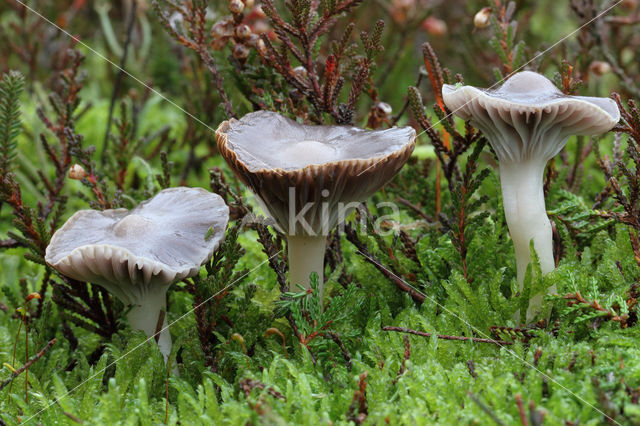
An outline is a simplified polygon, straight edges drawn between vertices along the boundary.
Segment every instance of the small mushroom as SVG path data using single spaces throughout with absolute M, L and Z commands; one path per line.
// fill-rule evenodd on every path
M 612 99 L 563 95 L 554 84 L 542 75 L 528 71 L 515 74 L 496 90 L 482 89 L 469 86 L 443 85 L 443 98 L 447 107 L 457 115 L 478 127 L 488 139 L 499 160 L 504 209 L 508 226 L 515 248 L 518 281 L 522 289 L 526 268 L 530 262 L 530 243 L 532 239 L 539 258 L 542 272 L 546 274 L 555 268 L 552 241 L 552 229 L 546 211 L 543 189 L 543 177 L 546 163 L 562 149 L 571 135 L 599 135 L 612 129 L 620 119 L 620 113 L 615 103 Z M 541 312 L 543 295 L 539 294 L 532 298 L 526 316 L 527 322 L 531 321 Z M 552 293 L 557 290 L 552 286 L 548 291 Z
M 159 348 L 166 361 L 171 351 L 171 337 L 167 327 L 166 308 L 166 291 L 172 283 L 197 274 L 202 264 L 209 260 L 223 239 L 228 220 L 229 211 L 222 198 L 201 188 L 178 187 L 162 190 L 152 198 L 141 203 L 131 211 L 124 209 L 78 211 L 54 234 L 46 251 L 45 259 L 48 264 L 64 275 L 76 280 L 94 283 L 103 287 L 130 308 L 127 316 L 131 327 L 145 332 L 148 337 L 156 334 L 160 317 L 164 318 L 158 340 Z
M 241 119 L 222 122 L 216 132 L 219 151 L 242 182 L 252 190 L 268 215 L 275 220 L 277 226 L 287 237 L 291 288 L 300 283 L 308 289 L 310 273 L 318 273 L 322 301 L 322 288 L 327 234 L 354 209 L 393 178 L 410 156 L 415 145 L 416 131 L 409 127 L 372 131 L 346 126 L 317 126 L 300 124 L 273 112 L 260 111 L 246 115 Z

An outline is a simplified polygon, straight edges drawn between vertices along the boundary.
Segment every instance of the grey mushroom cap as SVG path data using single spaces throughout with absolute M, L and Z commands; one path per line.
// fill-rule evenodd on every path
M 45 261 L 59 272 L 76 280 L 91 282 L 103 286 L 126 304 L 137 303 L 148 291 L 156 291 L 158 287 L 167 287 L 173 282 L 197 274 L 202 264 L 209 260 L 223 239 L 228 220 L 229 210 L 221 197 L 200 188 L 179 187 L 162 190 L 152 198 L 141 203 L 134 210 L 116 209 L 102 211 L 84 210 L 76 212 L 53 236 L 46 250 Z
M 255 193 L 268 213 L 285 233 L 295 235 L 307 235 L 308 231 L 298 226 L 290 230 L 291 205 L 295 206 L 295 212 L 302 212 L 304 219 L 311 227 L 315 236 L 326 228 L 323 224 L 322 204 L 325 204 L 330 216 L 328 223 L 329 229 L 337 224 L 340 203 L 362 202 L 382 187 L 395 176 L 410 156 L 415 146 L 416 131 L 410 127 L 371 131 L 349 126 L 324 126 L 304 125 L 271 111 L 260 111 L 245 115 L 242 119 L 223 122 L 216 131 L 218 147 L 222 155 L 238 177 Z M 290 205 L 289 199 L 295 190 L 294 204 Z
M 571 135 L 600 135 L 612 129 L 620 119 L 620 113 L 616 104 L 612 99 L 592 97 L 564 95 L 552 82 L 542 75 L 528 70 L 514 75 L 498 88 L 494 90 L 465 86 L 444 85 L 442 91 L 444 103 L 455 114 L 477 126 L 487 137 L 501 160 L 522 161 L 532 158 L 541 158 L 547 161 L 558 153 Z

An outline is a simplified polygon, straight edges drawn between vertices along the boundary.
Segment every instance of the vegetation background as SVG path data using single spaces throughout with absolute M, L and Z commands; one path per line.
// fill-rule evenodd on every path
M 353 424 L 640 424 L 640 354 L 637 306 L 640 272 L 640 113 L 634 101 L 640 99 L 640 3 L 635 0 L 491 1 L 433 0 L 117 0 L 3 0 L 0 4 L 0 305 L 0 424 Z M 414 156 L 396 179 L 370 201 L 368 208 L 349 220 L 345 233 L 330 235 L 324 312 L 317 298 L 287 292 L 285 246 L 278 232 L 261 224 L 240 221 L 247 212 L 261 213 L 251 195 L 239 184 L 216 152 L 214 130 L 222 120 L 258 109 L 272 109 L 310 123 L 346 123 L 372 128 L 412 124 L 421 134 Z M 199 276 L 171 286 L 168 315 L 175 347 L 167 367 L 157 349 L 123 321 L 124 306 L 98 287 L 64 278 L 43 263 L 43 253 L 53 232 L 77 209 L 131 207 L 167 186 L 202 186 L 222 195 L 231 207 L 233 221 L 223 246 Z M 441 83 L 459 81 L 487 88 L 522 67 L 546 74 L 566 93 L 615 97 L 624 115 L 618 127 L 602 138 L 572 138 L 563 152 L 549 164 L 545 185 L 559 268 L 544 278 L 532 267 L 522 292 L 517 291 L 514 253 L 504 220 L 495 157 L 480 132 L 447 114 L 440 97 Z M 553 310 L 550 319 L 528 327 L 513 322 L 514 312 L 554 282 L 560 294 L 546 298 Z M 371 224 L 388 212 L 373 207 L 382 200 L 400 205 L 399 215 L 380 222 L 392 235 L 378 235 Z M 369 217 L 364 229 L 356 221 Z M 181 375 L 168 374 L 176 365 Z

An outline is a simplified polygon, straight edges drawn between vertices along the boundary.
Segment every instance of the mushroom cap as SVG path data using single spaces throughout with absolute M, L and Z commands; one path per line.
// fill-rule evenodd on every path
M 282 231 L 292 235 L 322 235 L 335 226 L 341 218 L 339 213 L 340 204 L 364 201 L 394 177 L 410 156 L 415 146 L 416 131 L 410 127 L 371 131 L 348 126 L 324 126 L 304 125 L 270 111 L 259 111 L 245 115 L 240 121 L 233 119 L 222 123 L 215 133 L 219 150 L 241 181 L 254 192 L 269 215 L 275 220 Z M 297 222 L 289 223 L 292 212 L 310 225 L 311 231 Z M 288 203 L 290 196 L 295 197 L 292 204 Z
M 141 202 L 134 210 L 114 209 L 101 211 L 91 210 L 79 210 L 59 229 L 55 232 L 46 250 L 45 259 L 48 264 L 63 274 L 77 280 L 91 282 L 103 286 L 126 304 L 136 303 L 149 291 L 160 291 L 159 286 L 165 290 L 173 282 L 197 274 L 202 264 L 209 260 L 223 239 L 228 220 L 229 211 L 222 198 L 201 188 L 178 187 L 162 190 L 151 199 Z M 214 231 L 208 236 L 210 227 Z
M 562 149 L 570 135 L 599 135 L 612 129 L 620 119 L 620 113 L 616 104 L 612 99 L 604 98 L 564 95 L 552 82 L 542 75 L 531 71 L 525 71 L 515 74 L 495 90 L 465 86 L 443 85 L 442 92 L 444 102 L 451 111 L 465 120 L 469 120 L 482 131 L 491 143 L 500 160 L 521 161 L 534 158 L 541 158 L 546 162 Z

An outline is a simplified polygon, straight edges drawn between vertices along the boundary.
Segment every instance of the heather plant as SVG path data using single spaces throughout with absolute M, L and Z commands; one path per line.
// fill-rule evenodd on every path
M 638 310 L 640 291 L 640 68 L 633 55 L 638 49 L 639 1 L 371 0 L 123 0 L 114 2 L 6 0 L 0 10 L 0 424 L 330 424 L 640 424 L 640 362 Z M 398 175 L 328 235 L 323 282 L 312 273 L 308 289 L 289 286 L 286 238 L 218 153 L 214 133 L 220 123 L 259 110 L 275 111 L 304 124 L 344 124 L 376 130 L 411 125 L 418 134 L 416 150 Z M 166 316 L 174 346 L 166 363 L 156 344 L 127 323 L 127 307 L 97 284 L 72 280 L 48 266 L 43 258 L 52 236 L 77 209 L 131 209 L 163 189 L 180 186 L 202 187 L 220 195 L 229 207 L 230 222 L 223 243 L 196 275 L 173 284 L 168 291 Z M 544 171 L 544 192 L 552 228 L 555 269 L 544 277 L 535 251 L 520 288 L 516 261 L 504 214 L 497 157 L 483 132 L 453 115 L 443 102 L 442 84 L 494 87 L 522 68 L 544 74 L 565 94 L 613 97 L 622 117 L 613 131 L 598 138 L 574 137 Z M 555 285 L 557 290 L 542 301 L 551 313 L 526 323 L 513 318 L 528 306 L 531 297 Z

